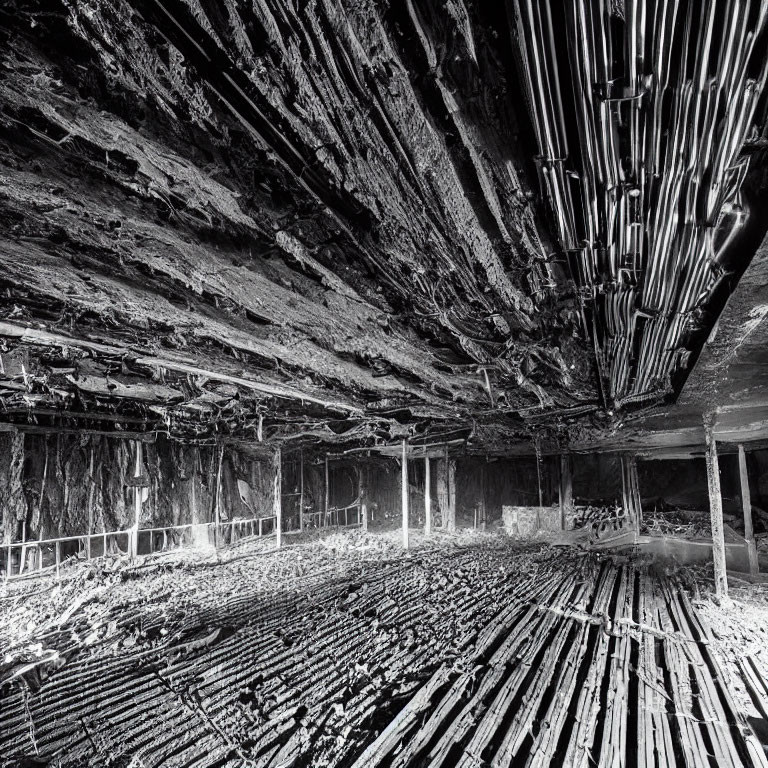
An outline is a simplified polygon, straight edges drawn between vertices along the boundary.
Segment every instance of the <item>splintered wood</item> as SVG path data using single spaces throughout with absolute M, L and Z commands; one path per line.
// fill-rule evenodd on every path
M 677 581 L 639 563 L 618 563 L 595 555 L 512 544 L 489 536 L 465 537 L 462 546 L 446 546 L 445 536 L 416 541 L 416 549 L 405 556 L 391 540 L 359 533 L 266 555 L 243 555 L 226 562 L 96 574 L 78 586 L 88 594 L 58 618 L 50 614 L 56 596 L 28 596 L 48 617 L 13 645 L 0 668 L 0 765 L 15 765 L 32 758 L 42 765 L 221 766 L 463 766 L 768 766 L 761 744 L 734 703 L 697 614 Z M 28 620 L 12 594 L 0 609 L 5 627 Z M 755 688 L 766 687 L 751 667 Z

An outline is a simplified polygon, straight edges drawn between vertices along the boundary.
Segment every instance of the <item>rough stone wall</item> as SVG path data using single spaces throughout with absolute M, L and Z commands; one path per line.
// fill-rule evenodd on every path
M 93 532 L 124 530 L 134 523 L 133 486 L 135 441 L 96 435 L 17 435 L 0 433 L 0 510 L 3 534 L 19 539 L 21 535 L 20 521 L 27 519 L 27 539 L 49 538 L 85 533 L 88 529 L 88 510 L 90 505 Z M 143 443 L 142 487 L 148 489 L 140 520 L 141 527 L 157 527 L 212 520 L 214 479 L 217 471 L 218 448 L 212 445 L 196 446 L 172 441 L 160 434 L 154 442 Z M 259 471 L 257 460 L 227 447 L 224 454 L 220 502 L 221 520 L 249 516 L 250 512 L 240 499 L 237 479 L 248 481 L 254 492 L 256 514 L 264 514 L 266 509 L 262 497 L 271 499 L 268 473 Z
M 16 535 L 20 522 L 25 519 L 27 512 L 27 503 L 22 484 L 22 476 L 24 461 L 24 435 L 8 433 L 0 433 L 0 519 L 2 526 L 3 540 L 7 541 Z

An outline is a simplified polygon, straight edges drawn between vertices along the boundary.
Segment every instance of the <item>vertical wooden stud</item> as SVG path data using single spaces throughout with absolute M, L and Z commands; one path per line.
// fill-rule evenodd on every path
M 273 489 L 273 513 L 275 517 L 276 545 L 279 549 L 282 544 L 282 501 L 281 496 L 282 474 L 282 456 L 281 447 L 276 447 L 273 457 L 273 470 L 274 474 Z
M 738 449 L 739 466 L 742 506 L 744 519 L 745 541 L 746 539 L 750 574 L 755 574 L 759 572 L 759 567 L 754 535 L 751 502 L 746 454 L 743 444 L 739 444 Z
M 559 503 L 560 507 L 561 530 L 566 530 L 567 522 L 567 515 L 573 510 L 572 462 L 569 454 L 560 454 L 560 461 Z
M 303 450 L 300 453 L 300 485 L 299 508 L 299 530 L 303 532 L 304 524 L 303 520 L 304 510 L 304 473 Z
M 456 469 L 456 464 L 455 460 L 449 460 L 446 447 L 447 478 L 448 500 L 448 530 L 452 532 L 456 532 L 456 485 L 455 481 Z
M 138 484 L 137 479 L 142 475 L 143 457 L 143 446 L 141 440 L 135 440 L 135 454 L 134 477 L 135 484 L 133 489 L 134 493 L 134 522 L 132 535 L 131 556 L 136 559 L 138 553 L 138 540 L 141 510 L 141 488 Z
M 329 516 L 330 504 L 329 481 L 329 462 L 327 454 L 325 457 L 324 476 L 324 486 L 325 490 L 324 507 L 324 526 L 328 526 L 330 523 Z
M 425 515 L 425 535 L 427 536 L 431 535 L 432 527 L 431 493 L 431 483 L 430 460 L 429 455 L 425 455 L 425 489 L 424 493 Z
M 726 597 L 728 593 L 721 491 L 720 486 L 719 468 L 714 427 L 715 418 L 714 414 L 705 414 L 704 422 L 706 445 L 706 461 L 710 508 L 714 569 L 715 591 L 717 597 Z
M 224 443 L 219 445 L 217 469 L 213 494 L 213 510 L 214 532 L 214 546 L 218 547 L 220 543 L 220 524 L 221 520 L 220 499 L 221 480 L 224 451 Z
M 358 485 L 359 507 L 359 522 L 365 532 L 368 530 L 367 494 L 367 470 L 365 466 L 361 464 L 358 468 Z
M 93 533 L 93 495 L 95 483 L 94 472 L 94 464 L 95 462 L 93 442 L 95 437 L 91 435 L 90 440 L 89 475 L 88 482 L 87 510 L 88 526 L 87 530 L 88 536 L 86 543 L 86 556 L 89 560 L 92 556 L 91 537 Z
M 407 441 L 403 438 L 402 443 L 401 485 L 401 500 L 403 545 L 405 549 L 409 549 L 409 519 L 408 474 Z

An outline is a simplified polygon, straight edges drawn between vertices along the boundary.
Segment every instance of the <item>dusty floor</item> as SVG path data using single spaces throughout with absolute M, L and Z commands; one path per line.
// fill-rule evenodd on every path
M 674 577 L 655 566 L 540 545 L 522 545 L 491 535 L 436 536 L 430 544 L 417 536 L 415 550 L 404 556 L 396 535 L 355 532 L 264 555 L 248 544 L 221 555 L 190 555 L 107 570 L 100 563 L 75 568 L 59 588 L 44 589 L 42 583 L 13 584 L 0 593 L 0 694 L 0 765 L 99 766 L 398 766 L 607 765 L 768 766 L 764 753 L 745 718 L 756 719 L 754 695 L 736 677 L 741 674 L 731 658 L 741 635 L 746 652 L 765 664 L 765 613 L 734 613 L 739 603 L 717 607 L 702 591 L 696 611 Z M 719 635 L 708 636 L 709 620 Z

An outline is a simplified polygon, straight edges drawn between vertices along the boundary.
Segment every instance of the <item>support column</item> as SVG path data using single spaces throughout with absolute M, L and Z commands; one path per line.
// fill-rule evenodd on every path
M 329 491 L 329 462 L 326 454 L 324 465 L 324 488 L 325 492 L 324 503 L 324 520 L 323 527 L 327 527 L 329 524 L 329 498 L 330 500 Z
M 427 454 L 425 457 L 425 490 L 424 494 L 425 512 L 425 535 L 427 536 L 431 535 L 432 527 L 431 493 L 430 457 Z
M 90 440 L 89 473 L 88 480 L 87 509 L 87 529 L 88 537 L 86 540 L 86 555 L 87 559 L 91 559 L 91 535 L 93 532 L 93 494 L 95 482 L 94 473 L 94 466 L 95 460 L 93 443 L 95 436 L 91 435 Z
M 437 462 L 437 475 L 436 479 L 438 508 L 440 513 L 441 523 L 441 528 L 447 531 L 448 523 L 448 506 L 449 502 L 448 495 L 448 472 L 446 459 L 439 459 Z
M 620 457 L 622 473 L 622 489 L 623 505 L 627 515 L 631 517 L 634 530 L 639 533 L 642 515 L 637 469 L 637 460 L 635 456 L 630 456 L 622 454 Z
M 446 450 L 447 474 L 448 502 L 448 530 L 452 532 L 456 532 L 456 486 L 455 482 L 456 466 L 455 460 L 449 460 L 447 456 L 447 447 Z
M 367 495 L 367 470 L 365 466 L 361 464 L 359 467 L 359 496 L 361 525 L 363 531 L 368 531 Z
M 138 484 L 138 478 L 142 475 L 143 457 L 143 443 L 139 440 L 135 440 L 135 444 L 134 485 L 133 489 L 134 495 L 134 522 L 131 545 L 131 556 L 135 559 L 138 553 L 138 536 L 141 512 L 141 497 L 142 493 L 141 488 Z
M 409 549 L 409 509 L 408 486 L 408 469 L 407 446 L 407 442 L 404 438 L 402 442 L 401 489 L 402 528 L 403 542 L 404 549 Z
M 486 476 L 487 468 L 485 464 L 482 464 L 480 471 L 480 495 L 478 507 L 478 512 L 480 527 L 482 531 L 486 531 Z
M 747 548 L 750 574 L 757 574 L 759 571 L 759 567 L 754 535 L 751 504 L 751 495 L 749 485 L 748 471 L 744 446 L 739 444 L 738 449 L 741 495 L 744 521 L 745 537 Z
M 567 520 L 567 515 L 573 510 L 573 493 L 572 470 L 572 462 L 570 454 L 560 454 L 560 461 L 559 498 L 561 530 L 566 530 Z
M 704 421 L 706 448 L 706 463 L 709 494 L 713 552 L 715 591 L 717 597 L 726 597 L 728 593 L 722 506 L 718 459 L 714 432 L 715 414 L 705 414 Z
M 299 530 L 303 532 L 304 525 L 303 521 L 304 509 L 304 473 L 303 450 L 300 453 L 300 485 L 299 508 Z
M 218 455 L 217 470 L 213 492 L 213 509 L 214 531 L 214 546 L 218 547 L 220 543 L 220 493 L 222 469 L 224 449 L 224 445 L 222 443 L 219 448 Z
M 275 517 L 276 547 L 280 548 L 282 544 L 282 501 L 281 497 L 282 475 L 282 452 L 280 447 L 276 447 L 273 457 L 273 513 Z

